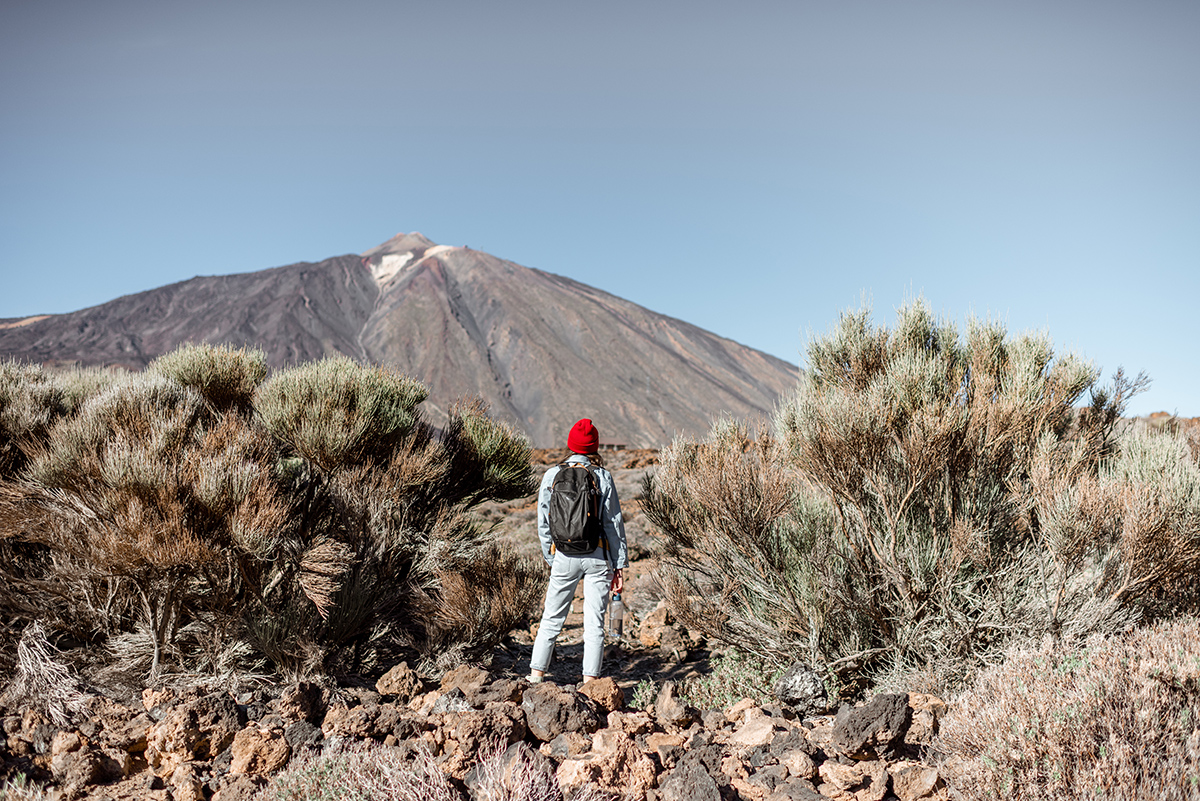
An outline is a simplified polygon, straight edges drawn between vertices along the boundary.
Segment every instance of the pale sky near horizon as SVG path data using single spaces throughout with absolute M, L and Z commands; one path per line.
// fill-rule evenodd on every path
M 1200 286 L 1200 3 L 1190 2 L 659 2 L 216 2 L 6 0 L 0 14 L 0 319 L 71 311 L 198 275 L 245 272 L 365 250 L 404 230 L 568 276 L 801 365 L 806 342 L 867 298 L 883 323 L 906 298 L 922 294 L 936 312 L 960 323 L 970 315 L 1003 319 L 1011 331 L 1046 330 L 1058 347 L 1093 359 L 1107 380 L 1119 365 L 1154 379 L 1129 411 L 1200 415 L 1197 302 Z

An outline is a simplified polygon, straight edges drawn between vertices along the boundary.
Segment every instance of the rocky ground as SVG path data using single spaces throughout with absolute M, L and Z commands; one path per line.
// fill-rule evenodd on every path
M 553 775 L 569 799 L 590 787 L 591 797 L 647 798 L 654 801 L 828 799 L 870 801 L 945 798 L 947 790 L 927 751 L 946 705 L 929 695 L 882 695 L 834 714 L 819 680 L 800 667 L 784 676 L 774 702 L 763 707 L 748 700 L 720 710 L 696 710 L 679 699 L 677 682 L 709 671 L 710 644 L 675 625 L 655 592 L 646 526 L 637 498 L 645 471 L 653 468 L 654 452 L 615 453 L 610 460 L 626 514 L 632 562 L 625 594 L 631 617 L 623 639 L 609 647 L 603 680 L 579 686 L 583 626 L 575 605 L 545 683 L 530 686 L 526 679 L 534 631 L 512 631 L 487 666 L 461 666 L 430 686 L 402 663 L 372 683 L 332 688 L 305 682 L 235 695 L 217 689 L 148 690 L 137 705 L 92 696 L 73 721 L 60 726 L 30 708 L 0 709 L 0 778 L 21 772 L 48 786 L 53 798 L 247 801 L 271 792 L 271 782 L 287 767 L 363 743 L 374 743 L 404 758 L 428 752 L 449 781 L 451 797 L 480 798 L 479 763 L 483 753 L 509 767 L 500 774 L 511 782 L 517 763 L 544 776 Z M 537 552 L 532 498 L 483 509 L 513 546 Z M 538 452 L 543 469 L 566 453 Z
M 611 676 L 585 685 L 531 684 L 470 665 L 454 669 L 436 686 L 427 686 L 403 663 L 380 678 L 375 687 L 322 688 L 309 682 L 235 697 L 221 690 L 146 691 L 139 707 L 126 707 L 101 697 L 90 698 L 81 723 L 56 726 L 31 710 L 5 710 L 3 754 L 6 772 L 20 771 L 49 784 L 52 798 L 248 801 L 270 794 L 272 777 L 286 766 L 370 741 L 406 760 L 428 752 L 458 798 L 479 798 L 477 767 L 482 755 L 498 752 L 501 764 L 518 761 L 545 776 L 554 776 L 568 799 L 588 787 L 593 796 L 658 801 L 724 800 L 769 801 L 839 799 L 854 801 L 912 800 L 947 797 L 938 769 L 925 761 L 945 705 L 929 695 L 879 695 L 856 707 L 843 706 L 836 715 L 812 713 L 827 707 L 819 680 L 801 670 L 783 679 L 778 701 L 762 707 L 747 700 L 723 710 L 698 710 L 681 701 L 668 681 L 645 709 L 635 709 Z

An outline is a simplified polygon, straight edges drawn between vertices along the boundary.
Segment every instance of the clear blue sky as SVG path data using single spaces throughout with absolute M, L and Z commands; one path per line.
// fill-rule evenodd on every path
M 1002 318 L 1012 331 L 1047 329 L 1060 350 L 1076 350 L 1104 369 L 1147 370 L 1155 383 L 1130 409 L 1200 415 L 1198 360 L 1200 277 L 1200 3 L 1180 2 L 669 2 L 225 2 L 8 0 L 0 9 L 0 318 L 69 311 L 193 276 L 249 271 L 367 249 L 404 230 L 566 275 L 802 365 L 804 344 L 867 296 L 883 322 L 906 297 L 922 293 L 936 311 L 960 322 L 969 314 Z

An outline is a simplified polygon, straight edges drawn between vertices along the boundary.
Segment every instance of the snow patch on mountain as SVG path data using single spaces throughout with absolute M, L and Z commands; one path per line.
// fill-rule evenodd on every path
M 413 257 L 412 251 L 401 254 L 388 254 L 381 257 L 378 262 L 371 262 L 370 269 L 375 280 L 381 287 L 395 276 Z

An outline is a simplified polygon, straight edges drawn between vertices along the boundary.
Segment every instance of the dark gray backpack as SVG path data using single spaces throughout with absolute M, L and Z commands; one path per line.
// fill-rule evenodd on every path
M 603 543 L 607 544 L 600 516 L 600 506 L 601 496 L 599 484 L 590 464 L 563 462 L 552 483 L 549 507 L 549 528 L 552 541 L 556 550 L 570 556 L 590 555 Z

